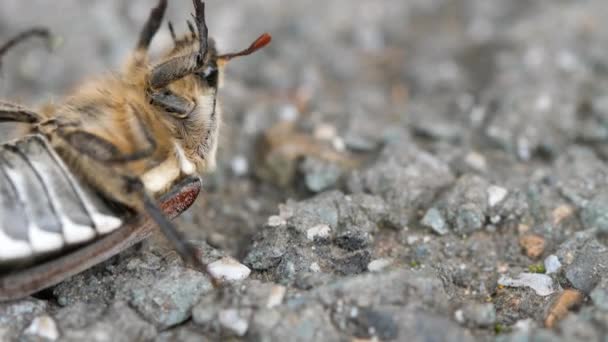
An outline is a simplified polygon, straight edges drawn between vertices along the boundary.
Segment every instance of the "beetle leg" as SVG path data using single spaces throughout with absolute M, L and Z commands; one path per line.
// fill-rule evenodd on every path
M 197 269 L 205 272 L 210 279 L 214 287 L 219 287 L 220 285 L 219 281 L 210 272 L 207 266 L 202 262 L 197 254 L 195 247 L 184 238 L 184 237 L 166 217 L 161 210 L 151 198 L 144 193 L 143 202 L 144 200 L 144 207 L 147 213 L 157 225 L 163 234 L 173 245 L 175 249 L 185 262 Z
M 159 107 L 173 116 L 179 119 L 183 119 L 187 117 L 189 113 L 193 110 L 194 104 L 186 99 L 166 89 L 166 90 L 157 92 L 151 91 L 148 93 L 148 97 L 151 104 L 155 106 Z
M 72 147 L 79 152 L 97 161 L 114 164 L 138 161 L 153 155 L 157 147 L 157 143 L 149 129 L 142 123 L 140 118 L 136 114 L 137 121 L 137 125 L 133 128 L 138 130 L 145 139 L 148 146 L 127 154 L 121 152 L 119 148 L 111 142 L 104 138 L 81 129 L 77 126 L 58 126 L 56 131 L 58 135 Z
M 151 73 L 149 86 L 153 89 L 161 89 L 173 82 L 195 72 L 203 67 L 208 54 L 208 31 L 205 19 L 205 4 L 200 0 L 193 0 L 195 11 L 194 20 L 198 32 L 199 46 L 199 50 L 188 55 L 175 57 L 153 68 Z
M 116 146 L 109 141 L 96 135 L 83 130 L 75 130 L 65 131 L 60 129 L 58 133 L 69 145 L 79 152 L 97 161 L 107 163 L 124 163 L 136 161 L 146 158 L 153 154 L 156 148 L 155 142 L 149 146 L 143 149 L 127 154 L 122 153 Z
M 136 49 L 141 52 L 145 54 L 147 51 L 153 38 L 158 31 L 162 23 L 163 18 L 166 11 L 167 5 L 167 0 L 160 0 L 157 6 L 153 8 L 140 34 Z
M 18 34 L 5 43 L 4 45 L 0 46 L 0 66 L 3 56 L 15 46 L 24 41 L 33 37 L 39 37 L 45 40 L 48 44 L 50 48 L 52 48 L 53 42 L 52 36 L 50 32 L 47 28 L 40 27 L 36 27 L 22 32 Z
M 167 25 L 168 25 L 168 28 L 173 41 L 176 46 L 178 42 L 177 34 L 176 36 L 175 30 L 171 21 L 169 21 Z
M 29 123 L 31 124 L 40 122 L 42 119 L 41 115 L 35 112 L 30 110 L 23 106 L 6 102 L 0 101 L 0 122 L 14 122 Z

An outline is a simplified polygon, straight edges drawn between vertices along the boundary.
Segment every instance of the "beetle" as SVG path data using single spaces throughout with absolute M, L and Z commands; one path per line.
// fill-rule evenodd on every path
M 141 32 L 136 47 L 122 72 L 97 78 L 80 86 L 61 103 L 44 105 L 39 111 L 8 102 L 0 102 L 0 121 L 22 122 L 28 125 L 28 134 L 19 140 L 6 143 L 0 147 L 0 293 L 0 299 L 10 299 L 23 296 L 52 285 L 113 255 L 146 237 L 154 225 L 162 231 L 185 261 L 196 268 L 209 273 L 196 254 L 195 250 L 166 218 L 178 214 L 190 205 L 200 190 L 198 175 L 214 170 L 221 119 L 221 105 L 218 97 L 225 65 L 234 58 L 251 54 L 270 43 L 271 35 L 263 34 L 247 48 L 238 52 L 220 54 L 208 34 L 204 1 L 193 0 L 193 23 L 188 21 L 189 33 L 179 38 L 170 22 L 169 27 L 174 43 L 158 61 L 151 61 L 147 53 L 151 42 L 160 27 L 168 4 L 167 0 L 158 0 Z M 5 52 L 20 41 L 35 36 L 49 39 L 49 33 L 39 29 L 26 32 L 9 41 L 0 52 Z

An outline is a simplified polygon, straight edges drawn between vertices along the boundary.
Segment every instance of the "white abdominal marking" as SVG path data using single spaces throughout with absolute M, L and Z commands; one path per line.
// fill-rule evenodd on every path
M 32 255 L 32 250 L 28 242 L 20 240 L 13 239 L 4 233 L 2 229 L 0 229 L 0 244 L 3 248 L 0 248 L 0 260 L 7 260 L 18 259 L 26 257 Z
M 62 225 L 63 229 L 63 234 L 67 243 L 70 244 L 75 244 L 84 242 L 93 239 L 95 236 L 95 231 L 90 227 L 83 225 L 77 224 L 71 221 L 68 217 L 64 215 L 60 215 L 60 221 Z
M 41 253 L 53 251 L 58 250 L 63 246 L 63 236 L 59 233 L 51 232 L 43 230 L 35 224 L 31 224 L 28 228 L 28 235 L 31 246 L 35 253 Z

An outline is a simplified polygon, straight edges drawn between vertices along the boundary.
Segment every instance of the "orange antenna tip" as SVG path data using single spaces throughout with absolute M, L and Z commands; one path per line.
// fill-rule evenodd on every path
M 231 53 L 219 56 L 218 57 L 224 63 L 235 57 L 246 56 L 251 54 L 265 47 L 271 42 L 272 38 L 270 34 L 264 33 L 255 40 L 248 48 L 236 53 Z

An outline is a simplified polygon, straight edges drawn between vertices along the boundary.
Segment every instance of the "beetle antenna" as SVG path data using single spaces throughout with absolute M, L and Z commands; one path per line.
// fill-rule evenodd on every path
M 247 48 L 241 51 L 234 53 L 225 54 L 217 57 L 218 59 L 225 63 L 232 59 L 236 57 L 246 56 L 252 54 L 268 45 L 272 39 L 271 34 L 265 33 L 260 36 Z

